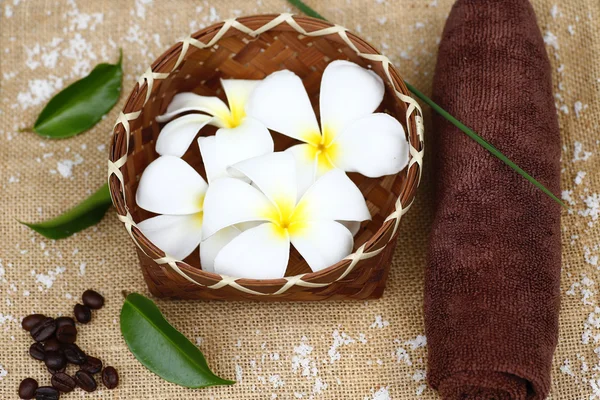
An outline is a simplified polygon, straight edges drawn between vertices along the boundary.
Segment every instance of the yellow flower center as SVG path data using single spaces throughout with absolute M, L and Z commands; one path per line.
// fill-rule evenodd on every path
M 334 141 L 335 136 L 331 129 L 324 127 L 322 134 L 318 132 L 311 132 L 305 135 L 304 139 L 310 146 L 309 154 L 308 155 L 311 160 L 317 158 L 319 170 L 327 171 L 335 167 L 335 161 L 338 156 L 338 150 L 337 145 Z
M 275 233 L 282 238 L 288 235 L 291 235 L 301 228 L 305 219 L 302 210 L 303 207 L 296 206 L 295 199 L 282 199 L 275 199 L 275 205 L 265 212 L 265 217 L 272 222 L 275 229 Z

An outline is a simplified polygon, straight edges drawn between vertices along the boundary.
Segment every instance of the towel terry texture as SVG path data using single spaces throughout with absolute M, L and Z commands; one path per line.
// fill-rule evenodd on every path
M 425 314 L 429 353 L 429 382 L 446 400 L 465 400 L 544 399 L 549 392 L 552 355 L 557 342 L 561 253 L 560 230 L 560 206 L 530 183 L 442 118 L 437 115 L 434 120 L 434 135 L 436 187 L 436 207 L 430 242 L 428 267 L 425 286 Z M 527 0 L 458 0 L 448 18 L 440 45 L 433 89 L 435 101 L 486 139 L 556 194 L 560 192 L 560 137 L 552 89 L 550 65 L 532 7 Z

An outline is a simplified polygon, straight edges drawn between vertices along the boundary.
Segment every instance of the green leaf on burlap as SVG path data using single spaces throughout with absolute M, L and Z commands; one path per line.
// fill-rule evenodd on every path
M 52 239 L 60 239 L 65 238 L 73 234 L 98 223 L 103 217 L 112 204 L 108 184 L 105 184 L 93 194 L 78 205 L 57 217 L 40 223 L 29 223 L 18 221 L 46 237 Z
M 201 351 L 182 334 L 169 324 L 153 301 L 137 293 L 132 293 L 127 296 L 121 311 L 120 320 L 121 332 L 130 351 L 144 366 L 168 382 L 191 388 L 200 388 L 218 385 L 230 385 L 235 383 L 234 381 L 226 380 L 219 377 L 210 370 Z
M 111 64 L 103 63 L 96 66 L 89 75 L 73 83 L 53 97 L 42 110 L 33 127 L 33 131 L 44 137 L 54 139 L 60 139 L 74 136 L 91 128 L 100 121 L 102 117 L 110 111 L 120 97 L 122 77 L 122 51 L 117 64 Z

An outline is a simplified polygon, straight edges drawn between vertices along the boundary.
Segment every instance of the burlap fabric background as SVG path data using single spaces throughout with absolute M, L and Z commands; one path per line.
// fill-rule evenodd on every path
M 19 128 L 31 125 L 46 101 L 55 91 L 88 72 L 97 62 L 117 60 L 119 47 L 124 48 L 124 93 L 128 93 L 136 79 L 159 54 L 177 40 L 212 22 L 239 15 L 292 11 L 283 0 L 162 1 L 154 0 L 119 1 L 97 0 L 53 1 L 0 0 L 0 333 L 0 398 L 15 398 L 19 381 L 29 375 L 48 385 L 49 377 L 43 366 L 26 355 L 31 338 L 20 328 L 20 318 L 30 313 L 69 314 L 84 289 L 94 288 L 106 295 L 107 307 L 94 314 L 93 322 L 81 328 L 79 341 L 84 349 L 119 369 L 122 381 L 117 391 L 100 390 L 87 398 L 152 399 L 198 398 L 221 399 L 436 399 L 435 392 L 425 388 L 424 376 L 426 352 L 423 339 L 422 284 L 431 211 L 430 173 L 426 168 L 417 202 L 404 220 L 387 292 L 380 301 L 312 304 L 266 304 L 157 301 L 171 323 L 200 346 L 216 373 L 239 381 L 235 386 L 192 391 L 169 384 L 144 369 L 127 350 L 117 325 L 123 290 L 147 293 L 130 239 L 112 211 L 98 226 L 59 242 L 49 241 L 19 225 L 14 218 L 29 221 L 51 217 L 79 201 L 106 180 L 107 141 L 119 107 L 91 131 L 69 140 L 46 141 L 31 133 L 18 133 Z M 599 365 L 600 308 L 596 309 L 600 233 L 598 229 L 600 168 L 598 141 L 600 70 L 600 3 L 596 0 L 580 0 L 555 4 L 550 0 L 535 0 L 534 4 L 554 69 L 556 99 L 563 136 L 563 186 L 572 208 L 563 213 L 563 297 L 560 338 L 553 369 L 552 399 L 600 399 Z M 388 55 L 406 78 L 426 93 L 430 93 L 437 45 L 452 0 L 308 0 L 324 16 L 361 34 Z M 63 398 L 79 398 L 78 391 Z M 430 112 L 425 110 L 428 129 Z

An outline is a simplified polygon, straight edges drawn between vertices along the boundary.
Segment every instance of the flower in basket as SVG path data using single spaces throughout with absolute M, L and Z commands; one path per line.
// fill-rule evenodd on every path
M 273 140 L 269 131 L 262 123 L 246 115 L 246 108 L 249 97 L 258 81 L 249 80 L 223 79 L 221 83 L 228 101 L 228 105 L 217 97 L 203 96 L 189 92 L 180 93 L 174 96 L 165 113 L 155 119 L 160 122 L 165 122 L 180 114 L 193 111 L 197 113 L 183 115 L 166 124 L 162 129 L 156 143 L 156 152 L 161 155 L 171 155 L 181 157 L 187 150 L 199 131 L 207 125 L 212 125 L 219 128 L 215 135 L 215 156 L 219 163 L 215 165 L 214 178 L 225 174 L 225 167 L 246 159 L 272 152 L 274 147 Z
M 320 92 L 320 127 L 301 79 L 291 71 L 286 70 L 275 72 L 256 85 L 249 98 L 246 110 L 248 115 L 260 121 L 270 129 L 304 142 L 287 149 L 296 157 L 299 186 L 298 197 L 319 177 L 336 167 L 348 172 L 357 172 L 369 177 L 377 177 L 398 173 L 407 165 L 409 156 L 408 145 L 403 128 L 400 122 L 386 113 L 374 113 L 384 98 L 384 83 L 378 75 L 352 62 L 337 60 L 327 66 L 322 77 Z
M 182 260 L 191 254 L 200 244 L 202 237 L 202 229 L 204 217 L 204 199 L 209 185 L 188 163 L 178 157 L 165 155 L 158 158 L 148 165 L 141 177 L 136 194 L 136 201 L 139 207 L 160 215 L 142 221 L 137 224 L 138 229 L 156 246 L 170 256 L 178 260 Z M 207 240 L 202 244 L 201 255 L 204 254 L 208 265 L 212 254 L 216 254 L 220 249 L 218 239 L 238 231 L 233 227 L 222 230 L 217 238 Z M 211 169 L 211 159 L 206 159 L 207 170 Z
M 219 274 L 246 278 L 267 279 L 284 277 L 290 254 L 290 245 L 294 246 L 305 259 L 312 270 L 317 271 L 334 264 L 351 253 L 353 246 L 353 234 L 338 221 L 363 221 L 371 218 L 364 198 L 355 184 L 340 169 L 334 169 L 322 175 L 302 196 L 297 196 L 299 191 L 295 159 L 290 152 L 279 152 L 243 161 L 231 167 L 252 181 L 252 185 L 240 179 L 226 177 L 213 181 L 207 190 L 204 205 L 203 238 L 213 241 L 214 248 L 220 248 L 214 259 L 214 270 Z M 221 235 L 221 231 L 241 223 L 255 223 L 243 231 Z

